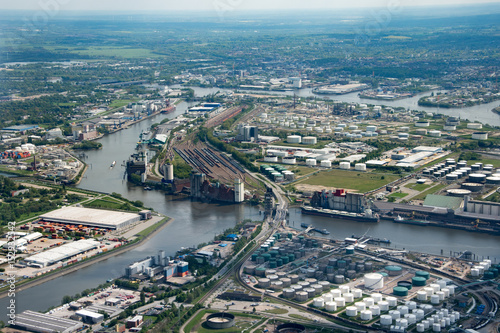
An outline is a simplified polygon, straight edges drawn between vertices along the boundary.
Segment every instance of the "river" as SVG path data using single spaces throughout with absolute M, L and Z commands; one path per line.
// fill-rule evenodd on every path
M 244 219 L 260 220 L 262 218 L 257 208 L 246 205 L 224 205 L 200 203 L 165 195 L 158 191 L 144 191 L 142 187 L 130 185 L 124 179 L 124 168 L 121 164 L 133 153 L 140 133 L 165 118 L 172 118 L 183 113 L 190 105 L 182 101 L 173 113 L 166 115 L 161 114 L 133 125 L 129 128 L 100 139 L 103 146 L 102 150 L 86 152 L 89 168 L 79 187 L 108 193 L 116 192 L 131 200 L 141 200 L 145 205 L 174 218 L 173 222 L 166 226 L 147 243 L 132 250 L 45 283 L 17 293 L 16 298 L 16 311 L 19 313 L 27 309 L 41 311 L 60 303 L 64 295 L 73 295 L 85 289 L 95 287 L 110 278 L 116 278 L 124 274 L 125 267 L 134 261 L 155 254 L 162 248 L 169 256 L 182 247 L 194 246 L 200 243 L 209 241 L 217 234 Z M 497 262 L 500 258 L 500 237 L 456 230 L 398 224 L 387 221 L 383 221 L 378 224 L 333 220 L 322 217 L 302 215 L 297 209 L 291 209 L 289 219 L 291 224 L 300 229 L 300 222 L 311 223 L 320 228 L 327 228 L 331 233 L 330 237 L 341 239 L 348 236 L 365 234 L 381 238 L 389 238 L 392 242 L 391 247 L 403 248 L 437 254 L 443 252 L 446 256 L 451 251 L 461 251 L 470 250 L 477 255 L 491 258 Z M 205 89 L 196 91 L 197 95 L 215 92 L 220 89 Z M 0 299 L 0 308 L 6 308 L 9 298 Z M 0 311 L 0 320 L 6 322 L 5 311 Z M 110 169 L 111 161 L 117 161 L 116 166 Z
M 342 102 L 364 104 L 383 105 L 393 107 L 402 107 L 406 109 L 424 111 L 431 113 L 435 113 L 458 117 L 471 121 L 475 121 L 495 126 L 500 126 L 500 116 L 491 111 L 500 105 L 500 101 L 460 108 L 436 108 L 419 106 L 418 101 L 422 96 L 429 95 L 431 92 L 420 93 L 412 97 L 391 101 L 360 98 L 358 92 L 341 95 L 330 95 L 326 94 L 318 95 L 312 93 L 312 88 L 304 88 L 291 91 L 274 91 L 248 90 L 238 90 L 241 92 L 252 94 L 265 94 L 287 96 L 293 96 L 294 94 L 299 97 L 316 97 L 322 99 L 329 99 Z M 204 96 L 208 94 L 212 94 L 218 91 L 229 92 L 233 90 L 214 88 L 209 88 L 189 87 L 194 90 L 196 96 Z M 180 88 L 180 86 L 174 86 L 172 87 Z

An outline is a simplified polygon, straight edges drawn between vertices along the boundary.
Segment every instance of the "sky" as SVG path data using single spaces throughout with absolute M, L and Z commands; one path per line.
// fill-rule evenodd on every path
M 292 10 L 307 9 L 314 10 L 323 9 L 356 8 L 376 7 L 381 8 L 415 6 L 452 5 L 461 5 L 485 3 L 500 3 L 500 0 L 347 0 L 229 0 L 107 0 L 22 0 L 18 1 L 6 0 L 0 0 L 0 10 L 42 10 L 46 11 L 81 10 L 100 10 L 111 11 L 124 10 L 141 11 L 184 10 L 207 11 L 235 11 L 258 10 L 274 10 L 285 9 Z

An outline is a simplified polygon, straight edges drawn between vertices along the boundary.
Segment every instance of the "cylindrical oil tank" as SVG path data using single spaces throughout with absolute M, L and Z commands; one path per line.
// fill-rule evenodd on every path
M 315 289 L 315 295 L 321 295 L 323 293 L 323 289 L 321 285 L 317 284 L 313 284 L 315 285 L 311 285 L 311 288 Z
M 361 298 L 362 296 L 362 290 L 360 289 L 354 289 L 352 290 L 352 294 L 353 294 L 355 299 Z
M 438 295 L 431 295 L 430 298 L 431 304 L 432 304 L 436 305 L 440 303 L 440 300 Z
M 437 291 L 439 292 L 435 292 L 437 293 L 435 294 L 439 296 L 439 300 L 442 301 L 445 299 L 445 295 L 443 291 Z
M 362 163 L 358 163 L 356 164 L 355 165 L 355 170 L 358 171 L 366 171 L 366 164 Z
M 283 288 L 283 295 L 282 293 L 283 298 L 287 299 L 291 299 L 295 298 L 296 292 L 294 289 L 289 288 L 285 288 L 284 290 Z
M 352 263 L 352 262 L 348 264 L 347 269 L 350 270 L 356 270 L 356 265 L 358 264 L 354 263 Z
M 344 307 L 346 303 L 346 302 L 345 298 L 341 297 L 338 297 L 334 298 L 334 300 L 337 305 L 337 307 Z
M 304 291 L 299 291 L 301 292 L 296 292 L 295 299 L 299 302 L 304 302 L 308 300 L 308 293 Z
M 306 281 L 299 281 L 297 284 L 301 285 L 303 288 L 306 288 L 310 286 L 310 283 Z
M 397 310 L 390 310 L 389 313 L 389 315 L 391 315 L 393 320 L 395 320 L 401 318 L 401 315 L 399 311 Z
M 379 316 L 381 311 L 380 307 L 377 305 L 373 305 L 369 307 L 369 309 L 372 313 L 375 316 Z
M 386 301 L 380 301 L 379 303 L 378 301 L 378 306 L 379 306 L 381 311 L 388 311 L 389 309 L 389 303 Z
M 403 316 L 409 313 L 409 308 L 406 306 L 397 306 L 397 309 L 401 314 Z
M 364 302 L 357 302 L 353 305 L 359 310 L 357 311 L 362 311 L 366 309 L 366 303 Z
M 337 259 L 334 258 L 330 258 L 328 261 L 328 266 L 331 266 L 336 267 L 337 265 Z
M 444 293 L 444 297 L 447 298 L 450 296 L 450 292 L 449 288 L 445 288 L 447 287 L 443 288 L 440 290 Z
M 330 293 L 325 293 L 327 294 L 323 294 L 322 298 L 324 299 L 325 303 L 328 302 L 332 302 L 333 300 L 333 295 Z
M 359 263 L 357 264 L 356 265 L 356 271 L 359 272 L 363 272 L 365 271 L 365 267 L 364 264 L 360 263 Z
M 367 273 L 369 274 L 365 274 L 364 278 L 365 284 L 365 288 L 370 289 L 378 289 L 383 288 L 384 284 L 384 279 L 382 275 L 378 273 Z
M 323 308 L 324 306 L 324 299 L 322 298 L 315 298 L 313 301 L 313 307 L 318 308 Z
M 363 321 L 368 321 L 372 320 L 373 316 L 372 312 L 369 310 L 365 310 L 360 312 L 360 319 Z
M 355 277 L 356 275 L 356 271 L 354 270 L 347 270 L 346 275 L 346 277 L 351 279 Z
M 340 290 L 338 289 L 333 289 L 329 292 L 332 294 L 333 298 L 342 297 L 342 294 Z
M 345 268 L 347 265 L 346 261 L 344 260 L 338 260 L 337 263 L 338 268 Z
M 417 300 L 422 301 L 426 301 L 428 296 L 426 292 L 422 290 L 418 290 L 420 291 L 417 291 Z
M 391 315 L 381 315 L 380 318 L 380 324 L 383 326 L 388 326 L 392 325 L 393 320 Z
M 440 292 L 441 286 L 439 284 L 435 283 L 431 284 L 428 286 L 433 289 L 434 293 L 438 292 L 439 290 Z
M 276 268 L 278 267 L 278 263 L 276 261 L 272 260 L 270 261 L 269 262 L 269 267 L 272 268 Z
M 396 276 L 401 274 L 402 273 L 402 269 L 401 266 L 394 265 L 390 265 L 385 267 L 385 270 L 388 272 L 389 276 Z
M 314 298 L 312 297 L 316 296 L 316 290 L 313 288 L 305 288 L 302 290 L 308 293 L 308 298 Z
M 280 280 L 282 283 L 284 288 L 287 288 L 291 286 L 291 279 L 289 278 L 280 278 Z
M 396 297 L 388 296 L 387 298 L 386 296 L 386 300 L 391 308 L 392 307 L 393 307 L 397 305 L 397 299 Z
M 284 289 L 283 288 L 283 283 L 280 281 L 273 281 L 275 282 L 271 282 L 271 289 L 278 290 Z
M 469 175 L 468 181 L 474 183 L 482 183 L 486 181 L 486 175 L 479 173 L 473 173 Z
M 408 289 L 404 287 L 400 287 L 398 286 L 393 288 L 393 294 L 397 296 L 407 296 L 408 294 Z
M 347 303 L 352 303 L 354 300 L 354 295 L 351 293 L 345 293 L 343 296 L 345 299 Z
M 426 279 L 426 280 L 429 279 L 430 275 L 429 272 L 425 271 L 416 271 L 415 274 L 416 277 L 422 277 Z
M 271 282 L 276 281 L 279 279 L 278 275 L 272 274 L 274 275 L 268 275 L 266 274 L 267 277 Z
M 257 267 L 253 266 L 245 266 L 244 268 L 244 272 L 245 274 L 254 275 L 255 273 L 255 268 Z
M 307 278 L 303 281 L 309 282 L 310 285 L 316 284 L 318 281 L 316 278 Z
M 365 271 L 372 271 L 373 267 L 373 263 L 371 262 L 366 262 L 364 263 L 365 267 Z
M 346 308 L 346 310 L 345 314 L 349 317 L 353 317 L 357 316 L 358 312 L 358 309 L 354 306 L 350 306 Z
M 409 290 L 413 289 L 412 288 L 412 283 L 408 281 L 399 281 L 397 284 L 398 286 L 407 288 Z
M 270 287 L 271 286 L 271 282 L 270 279 L 266 278 L 262 278 L 258 280 L 258 282 L 259 288 L 266 289 Z
M 259 277 L 264 277 L 266 272 L 266 269 L 262 267 L 259 267 L 255 269 L 255 275 Z
M 337 304 L 334 302 L 326 302 L 325 305 L 325 310 L 329 312 L 332 312 L 337 311 Z
M 296 274 L 292 274 L 288 276 L 291 280 L 292 284 L 296 284 L 299 280 L 299 276 Z
M 340 286 L 339 289 L 340 290 L 342 294 L 349 293 L 350 291 L 350 287 L 347 285 L 342 285 L 344 286 Z
M 379 293 L 373 293 L 372 295 L 371 293 L 371 298 L 373 298 L 374 302 L 377 303 L 381 301 L 382 301 L 383 295 Z
M 363 299 L 363 301 L 366 305 L 368 307 L 374 305 L 375 303 L 374 299 L 370 297 L 366 297 L 368 298 Z
M 321 281 L 317 283 L 322 286 L 323 290 L 324 291 L 328 291 L 330 288 L 330 283 L 327 281 Z
M 316 275 L 315 274 L 316 270 L 313 268 L 308 268 L 306 271 L 306 273 L 307 277 L 312 278 Z
M 430 287 L 426 287 L 422 289 L 422 290 L 426 292 L 428 297 L 429 297 L 434 294 L 434 289 Z

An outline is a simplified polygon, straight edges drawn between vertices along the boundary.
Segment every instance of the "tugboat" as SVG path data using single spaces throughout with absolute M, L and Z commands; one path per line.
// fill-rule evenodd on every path
M 313 230 L 320 233 L 325 235 L 329 235 L 331 233 L 328 230 L 324 229 L 314 228 Z

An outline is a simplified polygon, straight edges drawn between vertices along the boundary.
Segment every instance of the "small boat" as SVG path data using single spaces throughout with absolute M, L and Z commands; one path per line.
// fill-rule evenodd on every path
M 113 279 L 109 279 L 105 282 L 109 283 L 113 281 Z
M 113 161 L 110 166 L 110 168 L 113 168 L 115 166 L 116 162 L 117 161 Z
M 149 191 L 153 190 L 152 189 L 152 188 L 148 186 L 149 187 L 144 187 L 144 190 Z
M 306 223 L 305 223 L 301 223 L 301 227 L 303 228 L 307 228 L 311 225 Z
M 322 234 L 327 235 L 331 233 L 328 231 L 329 230 L 316 228 L 313 230 Z

